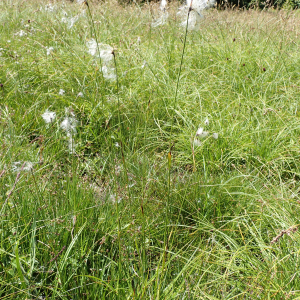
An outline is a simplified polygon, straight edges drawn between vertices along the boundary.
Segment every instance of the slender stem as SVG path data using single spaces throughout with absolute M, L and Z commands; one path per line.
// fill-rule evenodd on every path
M 90 19 L 91 23 L 91 36 L 93 36 L 93 32 L 94 33 L 97 49 L 99 57 L 100 65 L 100 72 L 102 76 L 102 80 L 104 81 L 104 79 L 102 67 L 102 58 L 101 60 L 99 45 L 97 35 L 95 28 L 93 19 L 88 2 L 89 1 L 85 0 L 85 3 L 88 9 Z M 96 77 L 97 79 L 97 76 Z
M 174 141 L 172 144 L 172 134 L 174 123 L 175 112 L 177 103 L 178 92 L 181 73 L 182 71 L 183 61 L 186 45 L 188 30 L 188 23 L 189 17 L 191 10 L 192 10 L 190 5 L 188 13 L 186 27 L 183 47 L 180 64 L 179 72 L 178 74 L 176 86 L 174 100 L 174 105 L 173 109 L 172 122 L 170 135 L 170 139 L 168 157 L 168 191 L 166 205 L 166 218 L 165 222 L 164 239 L 164 253 L 163 257 L 162 268 L 164 269 L 165 266 L 167 251 L 168 253 L 169 243 L 168 229 L 169 223 L 169 209 L 170 203 L 171 181 L 171 177 L 172 155 L 172 149 L 175 143 Z
M 116 74 L 116 85 L 117 91 L 118 111 L 118 120 L 120 128 L 119 133 L 120 144 L 122 159 L 124 170 L 126 183 L 129 200 L 130 204 L 131 202 L 131 196 L 130 192 L 129 185 L 128 175 L 126 162 L 124 152 L 123 133 L 124 132 L 123 127 L 123 123 L 121 122 L 120 105 L 119 86 L 118 74 L 118 70 L 115 52 L 114 50 L 112 53 L 113 54 L 115 70 Z
M 172 138 L 172 132 L 174 124 L 174 120 L 175 112 L 177 104 L 177 99 L 179 86 L 180 78 L 182 70 L 183 62 L 185 51 L 187 38 L 188 30 L 188 22 L 190 13 L 192 9 L 190 7 L 188 12 L 186 29 L 185 34 L 183 48 L 181 58 L 180 66 L 178 75 L 177 80 L 174 99 L 173 113 L 172 120 L 171 131 L 170 135 Z M 171 152 L 171 139 L 170 137 L 170 142 L 169 149 Z

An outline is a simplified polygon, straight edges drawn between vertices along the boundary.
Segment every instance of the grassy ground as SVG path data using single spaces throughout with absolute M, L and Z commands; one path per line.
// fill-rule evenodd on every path
M 298 12 L 258 11 L 209 11 L 198 30 L 186 32 L 176 14 L 177 4 L 171 7 L 169 20 L 165 25 L 154 28 L 150 24 L 158 13 L 157 6 L 121 7 L 114 2 L 101 5 L 89 4 L 91 15 L 85 5 L 56 2 L 53 9 L 44 2 L 4 0 L 0 4 L 0 175 L 0 299 L 296 299 L 300 298 L 299 255 L 300 237 L 298 232 L 300 207 L 299 160 L 300 108 L 300 64 L 299 43 L 300 21 Z M 88 53 L 87 42 L 91 37 L 114 48 L 114 58 L 111 62 L 115 79 L 107 79 L 101 71 L 101 60 Z M 47 124 L 41 116 L 47 109 L 57 114 Z M 206 137 L 195 137 L 199 126 L 209 133 Z M 71 17 L 79 18 L 71 28 Z M 67 119 L 69 128 L 61 124 Z

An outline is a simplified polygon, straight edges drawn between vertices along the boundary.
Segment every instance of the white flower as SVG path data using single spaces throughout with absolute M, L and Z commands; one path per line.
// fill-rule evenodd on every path
M 61 89 L 60 89 L 58 94 L 62 96 L 63 95 L 65 94 L 65 90 Z
M 161 0 L 160 6 L 160 10 L 163 11 L 165 11 L 167 7 L 167 0 Z
M 115 147 L 120 147 L 118 142 L 115 142 Z
M 7 43 L 11 43 L 11 40 L 7 40 Z
M 140 44 L 141 42 L 141 38 L 139 36 L 137 39 L 137 44 Z
M 100 55 L 99 55 L 101 59 L 104 63 L 109 61 L 113 59 L 113 48 L 109 45 L 104 44 L 100 43 L 97 44 L 96 40 L 94 39 L 90 39 L 92 40 L 87 41 L 88 53 L 89 53 L 93 56 L 97 55 L 98 56 L 99 51 L 100 53 Z
M 60 126 L 62 129 L 66 131 L 68 136 L 70 136 L 73 134 L 71 133 L 76 134 L 76 127 L 78 122 L 75 117 L 69 117 L 67 116 L 62 122 Z
M 110 80 L 114 80 L 112 81 L 116 80 L 116 78 L 115 69 L 113 68 L 108 68 L 105 64 L 102 68 L 103 77 L 106 79 Z
M 46 47 L 47 55 L 47 56 L 51 54 L 51 52 L 55 49 L 52 47 Z
M 203 131 L 205 130 L 201 127 L 199 128 L 198 129 L 196 133 L 196 137 L 197 136 L 200 138 L 204 138 L 208 136 L 209 132 Z
M 218 139 L 218 133 L 213 133 L 212 135 L 214 139 Z
M 56 117 L 56 113 L 54 112 L 48 111 L 48 108 L 43 115 L 42 116 L 42 117 L 47 124 L 50 123 L 55 120 Z
M 151 26 L 154 28 L 165 24 L 167 20 L 169 15 L 168 12 L 163 12 L 162 14 L 156 21 L 152 22 Z
M 206 120 L 205 119 L 204 123 L 207 127 L 209 125 L 209 121 L 207 117 Z
M 79 92 L 77 96 L 78 97 L 83 97 L 84 96 L 82 92 Z

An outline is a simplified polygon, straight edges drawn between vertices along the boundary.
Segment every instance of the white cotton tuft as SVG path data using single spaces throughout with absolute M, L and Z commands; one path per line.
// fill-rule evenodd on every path
M 49 124 L 50 123 L 54 121 L 56 117 L 56 113 L 54 112 L 48 111 L 48 108 L 42 116 L 43 120 L 44 118 L 45 123 Z
M 216 2 L 216 0 L 187 0 L 187 7 L 191 7 L 192 9 L 200 14 L 201 14 L 202 11 L 210 8 L 214 6 Z
M 74 140 L 72 136 L 73 135 L 68 135 L 69 138 L 68 143 L 69 152 L 70 154 L 74 154 L 75 153 L 75 149 L 76 145 Z
M 96 43 L 95 39 L 90 39 L 90 40 L 86 42 L 86 44 L 88 48 L 88 53 L 89 53 L 93 56 L 95 56 L 97 51 L 97 41 Z
M 169 15 L 168 12 L 163 12 L 162 14 L 156 21 L 152 22 L 151 27 L 153 27 L 154 28 L 165 24 L 167 20 Z
M 198 29 L 199 27 L 200 22 L 203 17 L 202 15 L 195 11 L 191 11 L 189 15 L 188 22 L 188 29 L 192 30 L 194 29 Z M 180 24 L 182 27 L 186 27 L 187 25 L 187 18 L 185 14 L 184 15 L 185 20 Z
M 213 133 L 212 135 L 214 139 L 218 139 L 218 133 Z
M 203 131 L 205 130 L 201 127 L 197 130 L 196 135 L 197 136 L 200 138 L 204 138 L 208 136 L 209 132 Z
M 46 7 L 45 8 L 44 7 L 45 11 L 53 12 L 55 8 L 55 6 L 50 3 L 44 6 Z
M 103 77 L 106 79 L 114 81 L 115 80 L 116 80 L 115 68 L 114 70 L 114 68 L 110 68 L 105 65 L 102 68 Z
M 65 94 L 65 90 L 61 89 L 60 89 L 58 94 L 62 96 Z
M 63 17 L 61 20 L 62 23 L 66 23 L 69 30 L 70 29 L 71 29 L 79 18 L 79 17 L 77 14 L 76 16 L 68 18 L 67 17 Z
M 204 123 L 207 127 L 209 125 L 209 121 L 207 117 L 204 122 Z
M 21 37 L 28 35 L 27 34 L 25 31 L 21 30 L 18 32 L 14 34 L 17 35 Z
M 113 58 L 113 49 L 110 45 L 99 43 L 97 44 L 96 40 L 94 39 L 90 39 L 86 44 L 88 48 L 88 53 L 89 53 L 93 56 L 99 55 L 101 59 L 104 63 L 107 62 L 111 61 Z M 99 54 L 100 51 L 100 56 Z
M 167 0 L 161 0 L 160 5 L 160 9 L 161 11 L 165 11 L 167 7 Z
M 196 133 L 196 136 L 201 135 L 203 132 L 204 128 L 200 127 L 199 127 Z
M 22 162 L 16 161 L 18 162 L 13 162 L 12 165 L 12 170 L 13 172 L 28 171 L 32 171 L 35 163 L 28 161 Z
M 76 145 L 75 143 L 74 136 L 77 132 L 76 127 L 78 123 L 78 122 L 73 111 L 69 108 L 65 108 L 65 111 L 67 115 L 60 125 L 61 128 L 65 131 L 68 138 L 68 144 L 69 152 L 70 154 L 74 154 Z
M 147 61 L 144 61 L 141 67 L 142 69 L 146 67 L 144 66 L 147 66 Z
M 72 28 L 79 18 L 78 14 L 77 16 L 75 16 L 69 19 L 68 26 L 69 29 Z
M 60 126 L 62 129 L 66 131 L 68 136 L 72 134 L 76 134 L 77 131 L 76 128 L 78 122 L 75 117 L 65 117 L 65 118 L 62 122 Z
M 53 47 L 46 47 L 47 55 L 48 57 L 54 49 Z
M 82 92 L 79 92 L 77 96 L 78 97 L 83 97 L 84 96 Z
M 216 0 L 187 0 L 185 5 L 180 8 L 178 14 L 181 15 L 183 22 L 182 20 L 181 26 L 186 27 L 187 25 L 187 16 L 190 9 L 191 9 L 188 20 L 188 29 L 192 30 L 195 29 L 199 29 L 199 25 L 201 20 L 203 17 L 202 12 L 205 10 L 210 8 L 214 6 L 216 2 Z
M 201 141 L 195 138 L 193 144 L 194 148 L 196 145 L 196 147 L 200 147 L 201 145 Z

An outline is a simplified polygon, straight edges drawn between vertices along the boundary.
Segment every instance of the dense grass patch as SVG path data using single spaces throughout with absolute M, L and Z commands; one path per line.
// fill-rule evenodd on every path
M 3 1 L 0 5 L 0 84 L 0 299 L 295 299 L 300 296 L 299 263 L 299 147 L 300 120 L 299 115 L 299 17 L 297 12 L 259 11 L 211 11 L 205 15 L 199 30 L 186 32 L 179 24 L 176 3 L 170 9 L 170 18 L 165 25 L 154 28 L 150 25 L 158 11 L 155 5 L 119 7 L 116 2 L 97 5 L 82 5 L 60 2 L 54 3 Z M 114 48 L 114 54 L 110 64 L 112 79 L 102 69 L 104 62 L 88 52 L 87 42 L 93 38 Z M 42 117 L 46 110 L 56 113 L 47 124 Z M 207 135 L 195 136 L 199 127 L 203 127 Z

